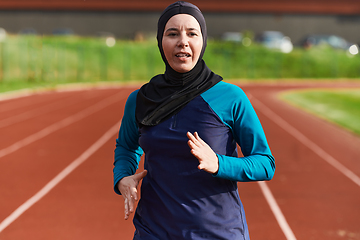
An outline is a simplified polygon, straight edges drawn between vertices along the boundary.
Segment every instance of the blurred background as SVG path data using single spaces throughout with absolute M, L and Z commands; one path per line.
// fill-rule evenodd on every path
M 158 51 L 155 37 L 158 18 L 163 9 L 174 1 L 162 0 L 45 0 L 0 0 L 0 80 L 3 87 L 25 81 L 29 83 L 48 83 L 88 81 L 144 81 L 164 71 L 164 66 Z M 211 0 L 193 0 L 192 2 L 202 10 L 207 21 L 209 38 L 208 47 L 204 58 L 211 69 L 225 78 L 230 79 L 306 79 L 341 78 L 354 79 L 360 77 L 360 56 L 359 52 L 360 34 L 360 0 L 251 0 L 246 1 L 226 0 L 221 1 Z

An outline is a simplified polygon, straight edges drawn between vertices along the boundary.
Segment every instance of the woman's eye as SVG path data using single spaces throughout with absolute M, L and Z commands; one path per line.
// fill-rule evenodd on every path
M 189 33 L 190 36 L 197 36 L 197 34 L 193 32 Z
M 169 33 L 168 36 L 176 36 L 178 34 L 174 33 Z

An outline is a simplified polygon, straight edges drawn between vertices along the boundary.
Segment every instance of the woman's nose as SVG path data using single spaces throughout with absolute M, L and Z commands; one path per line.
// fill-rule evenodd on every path
M 186 34 L 181 34 L 180 37 L 178 44 L 179 47 L 187 47 L 189 45 L 188 40 L 188 36 L 187 38 Z

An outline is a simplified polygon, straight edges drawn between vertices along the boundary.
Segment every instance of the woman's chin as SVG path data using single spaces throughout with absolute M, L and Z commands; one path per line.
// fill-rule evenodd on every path
M 194 66 L 190 65 L 186 65 L 188 64 L 184 65 L 171 66 L 176 72 L 183 73 L 189 72 Z

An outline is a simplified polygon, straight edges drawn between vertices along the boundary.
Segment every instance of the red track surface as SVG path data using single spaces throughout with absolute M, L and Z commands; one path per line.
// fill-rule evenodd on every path
M 0 240 L 29 240 L 132 239 L 134 229 L 130 220 L 123 220 L 123 199 L 112 191 L 112 166 L 114 145 L 119 121 L 122 117 L 124 101 L 135 88 L 123 87 L 119 88 L 45 93 L 0 101 Z M 239 192 L 245 207 L 250 233 L 252 240 L 274 240 L 289 239 L 293 236 L 300 240 L 321 239 L 360 239 L 360 184 L 356 182 L 360 175 L 360 138 L 288 105 L 277 99 L 275 94 L 284 90 L 311 86 L 303 85 L 246 85 L 242 86 L 252 102 L 264 127 L 272 151 L 276 159 L 277 167 L 274 179 L 265 184 L 270 190 L 280 211 L 275 216 L 258 183 L 239 183 Z M 341 172 L 336 165 L 330 165 L 334 162 L 351 171 L 350 177 Z M 74 161 L 80 164 L 67 172 L 62 171 Z M 110 136 L 106 135 L 103 144 L 97 141 L 111 128 Z M 60 172 L 61 177 L 52 186 L 48 185 Z M 279 216 L 286 219 L 281 228 L 278 222 Z M 326 84 L 326 87 L 340 87 L 340 84 Z M 45 185 L 49 187 L 47 191 L 38 193 Z M 39 196 L 33 202 L 28 201 L 34 196 Z M 17 215 L 13 214 L 16 209 L 20 210 Z

